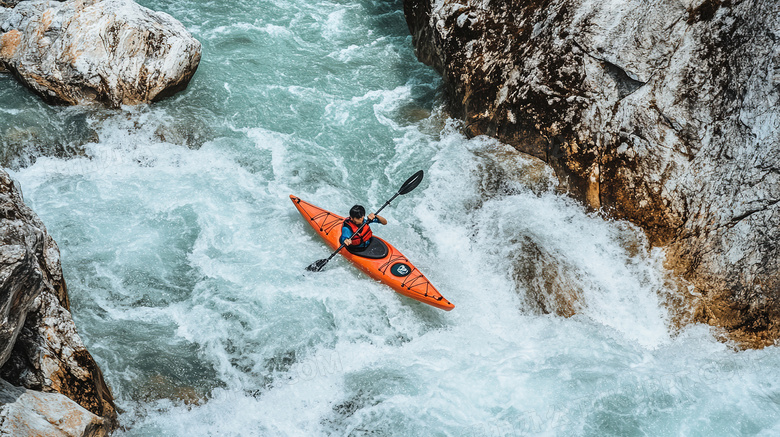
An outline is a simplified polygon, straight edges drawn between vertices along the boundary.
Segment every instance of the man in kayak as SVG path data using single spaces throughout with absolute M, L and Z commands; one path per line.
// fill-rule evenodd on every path
M 351 208 L 349 217 L 344 220 L 342 228 L 342 233 L 340 239 L 340 243 L 352 249 L 363 249 L 369 246 L 372 236 L 372 232 L 369 226 L 372 223 L 380 223 L 383 225 L 387 225 L 387 220 L 382 217 L 371 213 L 366 219 L 365 214 L 365 208 L 360 205 L 356 205 Z M 357 235 L 354 234 L 363 223 L 366 223 Z

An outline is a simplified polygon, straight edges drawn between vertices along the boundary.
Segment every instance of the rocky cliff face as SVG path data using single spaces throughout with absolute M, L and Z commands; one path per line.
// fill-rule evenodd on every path
M 696 319 L 727 328 L 734 338 L 757 348 L 780 338 L 780 276 L 778 272 L 780 225 L 780 93 L 780 4 L 772 0 L 625 0 L 548 0 L 517 2 L 481 0 L 405 0 L 406 15 L 419 59 L 441 71 L 454 114 L 464 119 L 468 133 L 492 135 L 522 151 L 548 161 L 568 191 L 590 205 L 643 226 L 653 244 L 667 248 L 669 266 L 689 281 L 699 309 Z
M 122 104 L 135 104 L 154 101 L 184 89 L 195 72 L 200 60 L 201 46 L 180 23 L 167 14 L 153 11 L 138 5 L 131 0 L 71 0 L 62 2 L 43 0 L 0 0 L 0 4 L 13 7 L 0 8 L 0 70 L 7 69 L 48 102 L 62 104 L 77 104 L 81 102 L 100 101 L 116 107 Z
M 19 189 L 5 172 L 0 169 L 0 310 L 0 376 L 9 383 L 37 391 L 59 393 L 74 401 L 73 415 L 84 409 L 90 416 L 73 419 L 93 429 L 95 435 L 103 434 L 116 427 L 116 413 L 111 393 L 105 382 L 99 369 L 78 335 L 70 314 L 66 286 L 62 275 L 58 248 L 40 220 L 24 203 Z M 7 429 L 8 424 L 21 425 L 18 412 L 25 409 L 4 400 L 0 405 L 0 431 L 18 435 Z M 2 391 L 12 401 L 27 392 L 11 387 L 6 382 Z M 31 395 L 24 398 L 45 405 L 44 399 L 54 398 Z M 44 416 L 61 413 L 40 407 L 36 413 Z M 58 401 L 57 409 L 65 408 L 66 403 Z M 40 435 L 49 435 L 42 430 L 38 429 Z

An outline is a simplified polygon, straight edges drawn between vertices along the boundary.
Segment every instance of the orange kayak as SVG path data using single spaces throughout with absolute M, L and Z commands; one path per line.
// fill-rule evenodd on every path
M 420 271 L 410 263 L 408 259 L 386 241 L 374 235 L 369 246 L 361 252 L 351 251 L 343 248 L 339 253 L 373 278 L 388 285 L 398 293 L 448 312 L 453 309 L 454 305 L 444 298 Z M 312 227 L 325 241 L 334 250 L 340 246 L 339 240 L 344 217 L 338 215 L 304 201 L 294 195 L 290 195 L 290 199 L 301 214 Z

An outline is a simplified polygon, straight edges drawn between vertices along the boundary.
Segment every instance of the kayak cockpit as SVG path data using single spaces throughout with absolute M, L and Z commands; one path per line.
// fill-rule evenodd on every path
M 362 257 L 372 259 L 381 259 L 386 257 L 389 252 L 387 245 L 381 240 L 379 238 L 373 237 L 367 247 L 363 248 L 357 248 L 345 247 L 351 254 Z

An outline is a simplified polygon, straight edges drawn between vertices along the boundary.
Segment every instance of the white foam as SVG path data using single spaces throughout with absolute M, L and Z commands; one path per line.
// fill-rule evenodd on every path
M 290 15 L 219 27 L 203 24 L 211 38 L 237 31 L 272 35 L 291 47 L 290 56 L 311 56 L 309 64 L 333 69 L 328 72 L 253 70 L 239 84 L 231 74 L 209 83 L 217 91 L 228 90 L 231 106 L 243 99 L 250 105 L 223 107 L 196 83 L 175 102 L 94 115 L 91 123 L 101 141 L 85 145 L 85 156 L 68 159 L 44 157 L 14 175 L 61 246 L 75 316 L 123 409 L 121 435 L 361 435 L 573 435 L 756 434 L 775 429 L 777 348 L 738 353 L 716 340 L 708 327 L 695 324 L 672 337 L 659 296 L 666 293 L 661 253 L 646 251 L 636 228 L 587 213 L 580 204 L 539 187 L 554 187 L 549 169 L 539 171 L 540 184 L 526 183 L 538 163 L 515 156 L 504 184 L 496 184 L 495 156 L 510 156 L 512 148 L 485 138 L 466 139 L 452 120 L 442 132 L 441 107 L 421 121 L 407 121 L 397 111 L 415 106 L 421 88 L 428 90 L 436 80 L 426 69 L 415 70 L 410 47 L 399 46 L 397 35 L 383 36 L 368 44 L 356 43 L 366 30 L 344 26 L 360 6 L 276 0 L 275 6 Z M 417 169 L 425 169 L 423 184 L 382 211 L 391 223 L 373 229 L 403 252 L 456 307 L 448 313 L 401 296 L 336 256 L 320 274 L 305 273 L 305 266 L 331 253 L 295 210 L 287 197 L 290 193 L 342 214 L 356 201 L 377 208 Z M 556 283 L 577 292 L 576 314 L 570 317 L 542 313 L 527 302 L 529 288 L 511 274 L 529 250 L 522 241 L 534 242 L 557 273 Z M 214 139 L 192 148 L 162 140 L 160 134 L 186 111 L 210 113 L 192 122 L 209 126 Z M 339 56 L 322 59 L 327 52 L 345 53 L 344 62 L 363 62 L 386 74 L 381 81 L 367 81 L 360 67 L 334 64 Z M 257 97 L 270 90 L 301 103 L 294 107 Z M 204 398 L 190 405 L 169 394 L 178 389 Z M 311 34 L 325 33 L 330 22 L 335 41 L 311 41 Z M 278 109 L 270 119 L 254 118 L 254 109 Z M 274 82 L 253 85 L 261 76 Z M 285 126 L 276 117 L 294 120 Z

